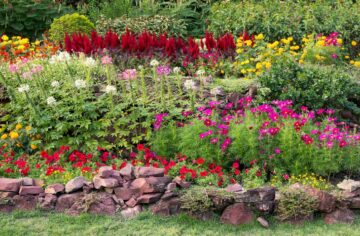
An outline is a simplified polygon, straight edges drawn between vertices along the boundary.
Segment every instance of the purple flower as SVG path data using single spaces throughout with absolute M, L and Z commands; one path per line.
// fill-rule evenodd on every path
M 228 147 L 231 143 L 231 139 L 228 137 L 227 136 L 221 145 L 221 150 L 224 152 Z
M 199 134 L 200 139 L 202 139 L 208 136 L 213 134 L 213 131 L 211 130 L 209 130 L 205 132 Z
M 275 148 L 275 151 L 273 151 L 277 154 L 280 154 L 281 152 L 282 151 L 278 148 Z
M 124 80 L 131 80 L 136 78 L 137 74 L 136 69 L 127 69 L 121 74 L 120 78 Z
M 171 68 L 169 66 L 163 65 L 162 66 L 158 66 L 156 70 L 156 71 L 159 76 L 166 76 L 170 74 L 171 72 Z
M 166 113 L 160 113 L 155 115 L 154 129 L 156 130 L 160 129 L 163 121 L 164 116 L 165 117 L 169 115 Z

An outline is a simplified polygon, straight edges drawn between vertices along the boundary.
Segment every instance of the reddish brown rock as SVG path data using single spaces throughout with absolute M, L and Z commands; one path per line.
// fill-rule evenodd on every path
M 69 181 L 65 186 L 65 192 L 68 193 L 74 192 L 78 190 L 82 189 L 83 185 L 84 187 L 85 181 L 86 181 L 84 177 L 80 176 Z
M 164 196 L 163 194 L 161 198 L 163 200 L 167 200 L 173 198 L 173 197 L 177 197 L 179 195 L 177 193 L 173 192 L 165 192 Z
M 175 190 L 177 186 L 176 183 L 172 182 L 168 184 L 166 188 L 166 191 L 171 191 Z
M 65 190 L 65 186 L 63 184 L 55 183 L 57 184 L 52 184 L 46 187 L 45 192 L 47 194 L 56 194 L 63 193 Z
M 137 199 L 138 203 L 150 204 L 151 203 L 158 202 L 156 201 L 160 200 L 162 194 L 160 193 L 155 193 L 151 194 L 145 194 L 141 196 Z
M 137 167 L 139 168 L 135 168 L 135 174 L 136 178 L 154 177 L 163 177 L 165 172 L 165 170 L 164 168 L 146 167 Z
M 127 180 L 135 179 L 134 178 L 134 167 L 129 163 L 127 163 L 125 167 L 120 170 L 120 173 L 123 178 Z
M 269 213 L 273 211 L 275 207 L 275 201 L 269 201 L 265 202 L 261 202 L 255 203 L 254 204 L 255 209 L 259 210 L 257 211 Z
M 95 200 L 90 205 L 87 212 L 92 214 L 105 215 L 115 215 L 116 211 L 116 204 L 111 194 L 103 192 L 99 192 L 101 193 L 96 193 Z
M 121 214 L 123 218 L 128 219 L 136 217 L 137 215 L 141 213 L 142 209 L 143 208 L 139 205 L 138 205 L 133 208 L 128 208 L 124 210 L 121 211 Z
M 258 217 L 257 219 L 257 223 L 258 221 L 260 225 L 265 228 L 269 228 L 269 224 L 267 220 L 262 217 Z
M 179 198 L 172 198 L 168 200 L 162 200 L 151 206 L 151 210 L 153 214 L 161 215 L 166 216 L 175 215 L 180 213 L 180 211 L 181 203 Z
M 252 203 L 261 202 L 274 201 L 275 199 L 275 188 L 266 186 L 268 187 L 257 188 L 248 190 L 245 192 L 237 192 L 235 198 L 236 202 L 243 203 Z
M 148 189 L 144 189 L 144 193 L 150 193 L 161 192 L 165 192 L 165 190 L 167 186 L 171 181 L 171 178 L 169 177 L 149 177 L 145 179 L 148 185 Z
M 317 209 L 318 211 L 327 213 L 332 212 L 335 208 L 336 202 L 336 198 L 332 195 L 328 193 L 327 192 L 312 188 L 307 188 L 305 191 L 310 195 L 317 199 L 318 201 L 318 205 Z
M 114 189 L 116 197 L 121 199 L 125 201 L 126 201 L 133 197 L 136 198 L 138 198 L 142 193 L 140 188 L 129 188 L 119 187 Z
M 114 188 L 119 186 L 119 184 L 117 180 L 113 178 L 107 178 L 105 179 L 98 176 L 95 176 L 93 179 L 93 181 L 95 189 L 101 189 L 102 187 L 107 188 Z
M 19 192 L 19 191 L 22 181 L 21 179 L 16 179 L 4 178 L 0 178 L 0 191 L 15 192 Z
M 58 212 L 64 212 L 64 211 L 69 209 L 73 206 L 75 202 L 83 198 L 84 194 L 81 192 L 75 192 L 77 193 L 65 194 L 61 195 L 57 200 L 56 206 L 55 209 Z
M 352 209 L 360 209 L 360 197 L 356 197 L 351 199 L 350 200 L 350 206 L 348 206 Z
M 178 176 L 173 179 L 174 184 L 175 182 L 179 187 L 187 189 L 188 188 L 192 185 L 190 184 L 192 183 L 184 181 Z
M 136 206 L 138 202 L 136 202 L 138 201 L 133 198 L 130 198 L 125 204 L 129 207 L 133 208 L 134 207 Z
M 345 223 L 349 223 L 349 224 L 353 223 L 354 219 L 354 214 L 351 210 L 344 208 L 342 209 L 337 209 L 334 211 L 325 215 L 324 220 L 326 224 Z
M 360 189 L 360 181 L 355 181 L 350 179 L 346 179 L 341 182 L 337 184 L 337 187 L 340 189 L 345 190 L 351 192 L 353 192 L 357 190 L 358 189 Z
M 228 192 L 232 192 L 236 193 L 237 192 L 241 192 L 245 190 L 243 188 L 240 184 L 236 183 L 235 184 L 231 184 L 226 187 L 226 191 Z
M 32 178 L 26 177 L 24 177 L 20 180 L 22 180 L 22 186 L 33 186 L 34 184 L 34 180 Z
M 39 198 L 39 205 L 40 209 L 50 211 L 55 209 L 55 204 L 56 206 L 57 199 L 56 195 L 51 194 L 47 194 L 43 197 Z
M 12 198 L 16 210 L 27 211 L 35 210 L 38 201 L 38 197 L 33 195 L 29 195 L 23 196 L 17 195 Z
M 19 191 L 19 195 L 37 195 L 44 192 L 44 189 L 42 187 L 36 186 L 21 186 Z
M 111 166 L 103 166 L 99 168 L 98 175 L 103 178 L 107 178 L 111 177 L 114 173 L 115 172 L 112 168 Z
M 43 187 L 45 184 L 44 180 L 40 179 L 34 179 L 34 185 L 36 186 Z
M 8 213 L 12 212 L 15 208 L 15 207 L 12 201 L 10 203 L 10 201 L 8 202 L 4 202 L 0 203 L 0 212 L 4 213 Z
M 239 225 L 249 223 L 253 221 L 253 214 L 252 212 L 245 204 L 241 203 L 236 203 L 232 205 L 231 205 L 226 208 L 222 214 L 221 218 L 221 222 L 223 223 L 235 225 Z

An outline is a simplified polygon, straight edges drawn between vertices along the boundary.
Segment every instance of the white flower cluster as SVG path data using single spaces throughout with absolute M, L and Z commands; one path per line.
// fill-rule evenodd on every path
M 18 92 L 22 93 L 27 92 L 31 89 L 30 88 L 29 85 L 25 84 L 23 84 L 18 87 Z
M 53 97 L 51 96 L 46 99 L 48 100 L 46 100 L 48 105 L 51 106 L 56 104 L 56 99 Z
M 205 74 L 205 70 L 198 70 L 196 73 L 197 76 L 204 76 Z
M 97 61 L 91 57 L 87 57 L 83 62 L 84 65 L 88 67 L 95 67 L 97 65 Z
M 77 89 L 85 88 L 86 86 L 86 81 L 84 80 L 77 79 L 79 80 L 76 80 L 74 84 Z
M 173 70 L 173 72 L 177 74 L 178 73 L 182 70 L 181 69 L 180 67 L 174 67 Z
M 56 64 L 54 63 L 69 61 L 71 58 L 70 54 L 66 52 L 60 52 L 59 54 L 55 55 L 52 56 L 49 61 L 50 64 Z
M 107 94 L 115 94 L 117 90 L 115 86 L 109 85 L 108 85 L 104 88 L 104 92 Z
M 196 83 L 192 80 L 186 80 L 184 83 L 184 85 L 185 89 L 190 90 L 195 90 L 196 88 Z
M 58 88 L 60 85 L 61 84 L 57 81 L 52 81 L 51 86 L 51 87 L 56 88 Z
M 152 59 L 154 60 L 151 60 L 150 65 L 154 67 L 155 67 L 159 65 L 159 63 L 156 59 Z

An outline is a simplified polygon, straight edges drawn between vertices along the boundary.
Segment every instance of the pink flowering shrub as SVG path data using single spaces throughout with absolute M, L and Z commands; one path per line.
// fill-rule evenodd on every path
M 328 109 L 310 110 L 306 107 L 302 107 L 299 111 L 295 110 L 291 101 L 275 101 L 271 103 L 257 106 L 251 106 L 252 98 L 241 98 L 236 105 L 229 103 L 225 105 L 215 102 L 211 102 L 205 107 L 199 107 L 195 114 L 188 115 L 181 121 L 173 121 L 167 124 L 163 123 L 161 128 L 156 132 L 152 143 L 154 151 L 159 155 L 169 157 L 175 153 L 181 153 L 194 160 L 201 156 L 208 163 L 215 163 L 224 167 L 229 166 L 236 162 L 244 167 L 249 168 L 256 164 L 260 168 L 259 175 L 280 171 L 284 173 L 298 174 L 312 172 L 322 175 L 327 175 L 345 171 L 349 173 L 360 170 L 360 134 L 342 122 L 337 122 L 336 118 L 330 117 L 335 111 Z

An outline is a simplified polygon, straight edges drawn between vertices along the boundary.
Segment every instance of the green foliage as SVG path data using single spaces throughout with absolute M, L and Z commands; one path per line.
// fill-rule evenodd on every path
M 227 32 L 232 32 L 236 34 L 246 31 L 252 34 L 263 33 L 268 36 L 271 41 L 286 37 L 292 36 L 295 40 L 299 41 L 305 34 L 316 33 L 328 34 L 334 31 L 340 32 L 346 41 L 356 40 L 360 40 L 360 3 L 349 0 L 341 1 L 313 1 L 305 2 L 300 4 L 295 1 L 274 1 L 270 0 L 262 1 L 251 0 L 249 1 L 226 1 L 212 5 L 211 12 L 209 17 L 210 23 L 208 30 L 218 35 Z
M 279 201 L 277 205 L 276 211 L 278 218 L 282 221 L 300 220 L 305 219 L 312 217 L 317 205 L 317 200 L 305 192 L 301 190 L 297 189 L 285 189 L 280 192 L 281 196 Z
M 25 0 L 12 0 L 8 1 L 2 1 L 0 4 L 0 35 L 4 34 L 13 35 L 17 35 L 33 39 L 41 37 L 42 33 L 47 30 L 51 23 L 53 19 L 60 16 L 66 12 L 70 11 L 70 9 L 60 4 L 56 3 L 52 0 L 33 1 Z
M 120 35 L 126 32 L 126 28 L 127 29 L 135 33 L 142 33 L 143 31 L 147 31 L 151 33 L 161 34 L 166 33 L 173 36 L 173 35 L 182 36 L 186 35 L 186 26 L 185 22 L 181 19 L 177 19 L 170 17 L 156 15 L 154 16 L 144 16 L 131 18 L 127 17 L 123 17 L 112 19 L 108 19 L 102 16 L 97 20 L 96 26 L 98 32 L 104 34 L 110 29 L 114 31 Z
M 261 173 L 261 169 L 257 166 L 252 166 L 254 167 L 250 168 L 248 172 L 242 175 L 242 183 L 244 188 L 247 189 L 251 189 L 261 187 L 265 185 L 266 180 L 266 176 L 262 174 L 262 175 L 257 176 L 257 173 Z
M 325 108 L 343 109 L 351 102 L 349 98 L 354 96 L 354 90 L 359 90 L 360 85 L 351 74 L 344 72 L 344 68 L 336 68 L 328 66 L 323 66 L 307 64 L 302 66 L 297 63 L 290 60 L 281 60 L 272 66 L 270 70 L 259 77 L 260 87 L 260 94 L 263 101 L 265 100 L 269 101 L 275 99 L 284 100 L 289 99 L 295 102 L 293 104 L 304 105 L 312 109 Z M 352 103 L 355 107 L 352 111 L 357 112 L 356 108 L 356 104 Z M 360 115 L 360 113 L 355 113 L 356 115 Z
M 55 19 L 51 25 L 49 32 L 50 34 L 50 39 L 54 40 L 55 41 L 62 41 L 67 33 L 68 34 L 70 35 L 74 33 L 79 33 L 90 34 L 95 28 L 94 24 L 85 16 L 84 15 L 80 15 L 77 13 L 73 13 L 75 14 L 68 14 L 61 17 L 57 19 Z
M 189 189 L 184 190 L 180 197 L 181 204 L 181 208 L 192 215 L 196 215 L 213 211 L 215 207 L 211 197 L 215 196 L 221 199 L 230 199 L 234 197 L 233 193 L 226 192 L 226 190 L 213 187 L 206 187 L 194 186 Z

